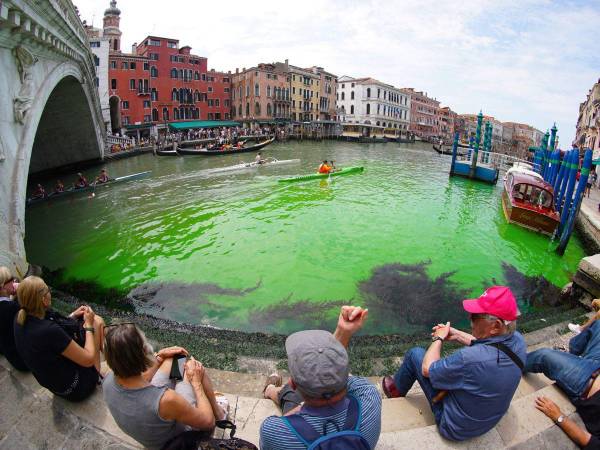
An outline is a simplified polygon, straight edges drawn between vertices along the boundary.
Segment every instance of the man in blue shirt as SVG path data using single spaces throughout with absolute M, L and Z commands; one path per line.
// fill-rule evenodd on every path
M 288 366 L 291 377 L 289 383 L 284 386 L 279 386 L 281 378 L 268 377 L 275 384 L 268 384 L 265 389 L 265 397 L 270 398 L 282 409 L 285 417 L 273 416 L 269 417 L 262 423 L 260 431 L 260 449 L 265 450 L 305 450 L 308 446 L 293 429 L 289 417 L 297 414 L 320 436 L 342 430 L 348 414 L 351 396 L 358 401 L 358 418 L 355 424 L 369 448 L 374 449 L 379 437 L 381 425 L 381 398 L 375 386 L 365 379 L 357 377 L 349 376 L 348 357 L 346 349 L 353 334 L 361 328 L 369 312 L 359 307 L 343 306 L 338 321 L 338 325 L 334 334 L 320 330 L 303 331 L 290 335 L 286 341 L 286 350 L 288 357 Z
M 508 287 L 494 286 L 485 291 L 478 299 L 463 300 L 463 307 L 470 315 L 472 335 L 452 328 L 450 322 L 433 327 L 432 343 L 428 349 L 414 348 L 407 352 L 402 365 L 393 378 L 388 376 L 383 379 L 382 384 L 385 394 L 389 397 L 404 397 L 417 380 L 430 403 L 440 433 L 444 438 L 460 441 L 482 435 L 495 426 L 508 409 L 514 393 L 518 386 L 526 356 L 526 345 L 521 334 L 515 331 L 518 312 L 516 300 Z M 445 358 L 440 358 L 444 341 L 457 341 L 466 347 Z

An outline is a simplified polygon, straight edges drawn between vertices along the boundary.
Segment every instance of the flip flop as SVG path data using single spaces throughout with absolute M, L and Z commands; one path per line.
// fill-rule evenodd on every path
M 382 379 L 382 383 L 381 383 L 383 391 L 387 398 L 395 398 L 402 397 L 401 393 L 398 390 L 396 386 L 392 377 L 390 376 L 386 376 Z
M 283 382 L 282 377 L 281 375 L 277 373 L 272 373 L 274 374 L 269 375 L 266 380 L 263 389 L 262 393 L 264 398 L 268 398 L 265 395 L 266 390 L 269 385 L 275 385 L 273 386 L 278 387 L 282 386 Z

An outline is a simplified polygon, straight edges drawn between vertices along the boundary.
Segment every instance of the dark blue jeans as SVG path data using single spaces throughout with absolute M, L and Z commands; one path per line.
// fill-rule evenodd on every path
M 595 321 L 591 326 L 578 335 L 572 338 L 569 344 L 569 353 L 550 349 L 540 349 L 528 354 L 525 368 L 526 372 L 542 373 L 557 383 L 565 392 L 572 401 L 579 399 L 594 371 L 600 369 L 600 321 Z
M 433 404 L 432 399 L 440 392 L 433 387 L 429 379 L 423 376 L 422 371 L 422 364 L 426 350 L 420 347 L 416 347 L 411 349 L 405 354 L 403 362 L 399 369 L 394 376 L 394 382 L 397 388 L 402 395 L 406 395 L 413 385 L 415 381 L 418 381 L 430 405 L 436 422 L 439 426 L 443 410 L 443 402 Z

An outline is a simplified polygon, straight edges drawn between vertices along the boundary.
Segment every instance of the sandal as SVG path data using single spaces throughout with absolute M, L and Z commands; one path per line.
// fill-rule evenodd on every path
M 283 382 L 282 377 L 281 375 L 277 373 L 272 373 L 274 374 L 269 375 L 266 380 L 263 389 L 262 393 L 264 398 L 269 398 L 265 395 L 267 387 L 271 385 L 278 387 L 282 386 Z
M 382 389 L 387 398 L 395 398 L 402 397 L 401 393 L 398 390 L 396 386 L 392 377 L 390 376 L 385 376 L 382 380 Z

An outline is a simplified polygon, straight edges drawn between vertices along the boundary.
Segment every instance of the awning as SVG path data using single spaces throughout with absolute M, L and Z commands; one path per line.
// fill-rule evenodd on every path
M 140 124 L 126 125 L 123 127 L 129 130 L 143 129 L 150 128 L 154 125 L 151 123 L 146 123 L 142 124 Z
M 231 127 L 240 126 L 240 122 L 228 121 L 224 121 L 208 120 L 206 121 L 199 121 L 177 122 L 169 123 L 169 128 L 173 130 L 178 130 L 197 129 L 206 128 L 227 127 Z

